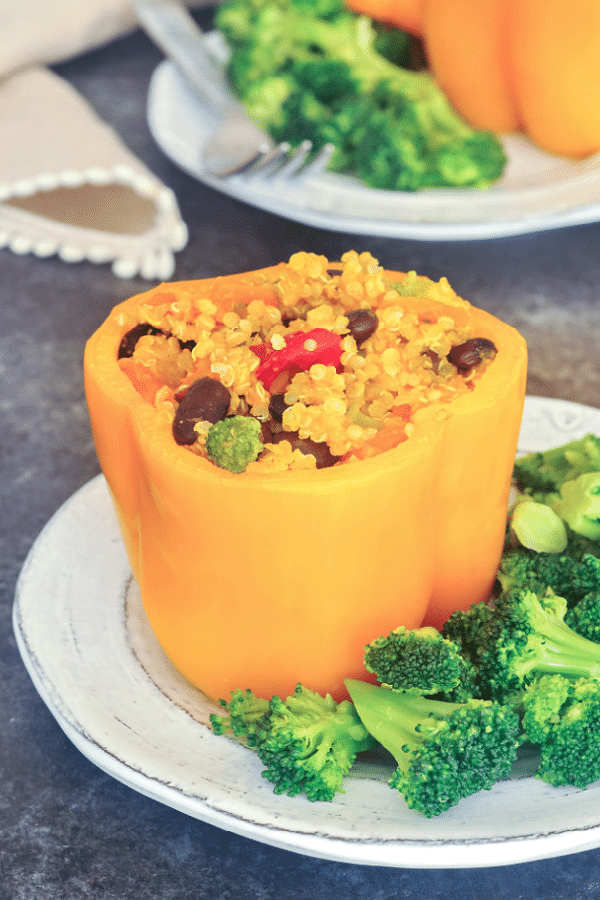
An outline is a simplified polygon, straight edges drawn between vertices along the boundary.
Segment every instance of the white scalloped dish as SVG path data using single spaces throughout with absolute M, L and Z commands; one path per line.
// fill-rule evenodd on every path
M 552 857 L 600 846 L 600 782 L 584 790 L 553 788 L 530 776 L 526 759 L 516 766 L 514 777 L 464 801 L 432 821 L 411 810 L 385 782 L 391 773 L 389 762 L 376 754 L 358 765 L 347 781 L 347 791 L 328 804 L 275 795 L 260 774 L 261 765 L 253 753 L 229 739 L 215 736 L 206 725 L 215 705 L 178 674 L 164 656 L 149 627 L 126 558 L 106 484 L 100 475 L 72 496 L 47 524 L 31 551 L 20 576 L 14 608 L 14 627 L 22 659 L 40 695 L 68 737 L 95 764 L 130 787 L 158 801 L 218 827 L 281 848 L 316 857 L 345 862 L 395 867 L 440 868 L 495 866 Z M 523 452 L 555 446 L 592 431 L 600 434 L 600 410 L 568 402 L 527 397 L 519 447 Z
M 208 186 L 253 206 L 307 225 L 347 233 L 427 240 L 478 240 L 529 233 L 598 221 L 600 217 L 600 154 L 577 162 L 544 153 L 521 135 L 509 135 L 503 140 L 509 161 L 502 178 L 488 189 L 426 190 L 415 193 L 371 189 L 352 178 L 328 172 L 304 178 L 248 177 L 240 175 L 227 179 L 215 179 L 202 165 L 202 151 L 218 122 L 172 63 L 164 61 L 155 70 L 151 79 L 147 105 L 148 124 L 154 138 L 165 154 L 182 169 Z M 207 36 L 207 48 L 219 59 L 224 53 L 220 36 L 214 32 Z

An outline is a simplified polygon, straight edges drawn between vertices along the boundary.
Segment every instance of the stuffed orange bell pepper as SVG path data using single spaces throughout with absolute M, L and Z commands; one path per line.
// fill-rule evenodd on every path
M 441 624 L 452 611 L 488 597 L 503 547 L 508 495 L 525 391 L 526 347 L 518 332 L 456 296 L 447 282 L 383 270 L 370 255 L 350 252 L 334 265 L 316 254 L 296 253 L 288 263 L 247 274 L 161 285 L 118 306 L 88 342 L 85 355 L 86 391 L 99 460 L 113 496 L 131 564 L 151 626 L 168 656 L 187 679 L 213 698 L 227 697 L 231 689 L 248 687 L 265 696 L 290 694 L 298 681 L 322 693 L 344 696 L 343 678 L 363 676 L 362 651 L 366 643 L 400 625 Z

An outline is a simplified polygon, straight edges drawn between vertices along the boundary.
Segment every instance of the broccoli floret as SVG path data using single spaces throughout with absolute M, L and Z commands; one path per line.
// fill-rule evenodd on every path
M 531 453 L 516 459 L 514 466 L 514 478 L 520 490 L 546 503 L 548 494 L 558 495 L 563 484 L 587 473 L 600 471 L 600 438 L 590 433 L 584 437 L 544 451 Z
M 388 43 L 382 38 L 382 30 L 367 17 L 355 14 L 335 0 L 314 3 L 300 0 L 230 0 L 217 8 L 215 23 L 232 49 L 226 73 L 247 110 L 277 140 L 295 142 L 310 138 L 315 151 L 328 142 L 336 147 L 328 168 L 356 175 L 372 187 L 396 190 L 417 190 L 424 187 L 453 186 L 486 186 L 500 176 L 506 161 L 500 140 L 492 133 L 473 130 L 454 110 L 433 78 L 427 72 L 415 72 L 392 61 Z
M 261 439 L 261 425 L 258 420 L 250 416 L 237 415 L 229 417 L 215 423 L 209 428 L 205 446 L 206 452 L 211 461 L 220 467 L 238 474 L 244 472 L 248 464 L 256 459 L 265 447 Z
M 568 542 L 564 552 L 576 559 L 580 559 L 587 554 L 600 557 L 600 542 L 592 540 L 574 532 L 567 526 Z
M 547 505 L 566 523 L 570 530 L 592 541 L 600 541 L 600 438 L 592 433 L 581 438 L 542 452 L 532 453 L 516 459 L 514 469 L 514 478 L 519 489 L 536 500 Z
M 520 589 L 501 594 L 493 608 L 481 603 L 467 613 L 453 613 L 448 631 L 460 645 L 461 627 L 464 636 L 463 653 L 468 653 L 478 672 L 477 680 L 481 697 L 500 702 L 515 703 L 520 693 L 539 674 L 560 674 L 573 678 L 583 677 L 600 678 L 600 646 L 578 634 L 564 622 L 568 604 L 565 600 L 549 592 L 541 598 L 532 590 Z
M 441 693 L 448 695 L 459 689 L 465 690 L 471 679 L 471 664 L 461 656 L 457 644 L 445 638 L 433 626 L 410 630 L 402 626 L 393 631 L 386 637 L 380 637 L 365 646 L 364 664 L 367 671 L 374 674 L 382 685 L 398 690 L 429 695 Z
M 519 717 L 512 709 L 484 701 L 472 700 L 465 704 L 449 703 L 373 685 L 347 678 L 346 685 L 358 713 L 365 726 L 377 741 L 391 753 L 398 765 L 389 783 L 402 794 L 409 807 L 419 811 L 428 817 L 439 815 L 469 795 L 492 788 L 495 783 L 508 776 L 515 761 L 520 739 Z
M 570 608 L 576 605 L 587 595 L 600 592 L 600 559 L 586 552 L 579 558 L 568 553 L 540 553 L 524 548 L 518 548 L 506 551 L 502 558 L 498 572 L 498 581 L 503 591 L 509 592 L 515 589 L 528 589 L 540 595 L 550 588 L 557 595 L 564 598 Z
M 246 691 L 238 690 L 232 691 L 229 701 L 219 700 L 220 705 L 226 710 L 226 715 L 220 716 L 212 713 L 210 717 L 213 731 L 217 734 L 233 733 L 236 737 L 244 739 L 248 746 L 253 747 L 260 745 L 264 741 L 269 724 L 270 711 L 270 704 L 268 700 L 257 696 L 248 688 Z
M 536 775 L 553 786 L 571 785 L 583 789 L 600 778 L 600 682 L 585 678 L 573 680 L 559 675 L 543 675 L 528 686 L 523 696 L 523 729 L 528 740 L 539 746 L 541 760 Z
M 471 665 L 471 670 L 475 675 L 469 687 L 470 694 L 473 698 L 490 699 L 486 693 L 486 685 L 479 677 L 479 671 L 480 657 L 483 649 L 487 644 L 489 633 L 494 629 L 494 609 L 484 601 L 473 605 L 467 610 L 458 610 L 451 614 L 443 626 L 441 632 L 443 636 L 458 646 L 460 654 Z
M 576 632 L 589 640 L 600 644 L 600 592 L 590 592 L 566 612 L 565 623 Z
M 352 703 L 346 699 L 338 703 L 329 695 L 324 697 L 298 683 L 294 693 L 285 700 L 275 696 L 268 701 L 256 698 L 251 691 L 234 691 L 229 702 L 221 700 L 221 704 L 227 712 L 226 716 L 210 715 L 214 733 L 221 734 L 231 731 L 237 736 L 245 738 L 265 767 L 262 775 L 273 784 L 274 793 L 292 796 L 303 794 L 311 801 L 331 801 L 337 792 L 343 791 L 343 778 L 350 770 L 358 753 L 376 747 L 376 741 L 369 733 L 358 716 Z
M 553 511 L 562 518 L 573 531 L 595 541 L 600 541 L 600 470 L 580 475 L 574 479 L 565 481 L 560 488 L 560 497 L 552 505 Z

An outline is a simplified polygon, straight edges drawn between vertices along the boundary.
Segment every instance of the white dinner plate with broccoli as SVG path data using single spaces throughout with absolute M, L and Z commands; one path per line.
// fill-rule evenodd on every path
M 545 858 L 600 847 L 600 782 L 585 789 L 555 788 L 531 776 L 536 760 L 525 754 L 514 767 L 511 778 L 463 800 L 447 812 L 430 819 L 411 809 L 387 783 L 395 765 L 377 750 L 358 763 L 346 779 L 346 790 L 329 802 L 311 802 L 304 797 L 277 796 L 261 774 L 261 764 L 254 753 L 233 740 L 213 733 L 208 726 L 209 715 L 220 709 L 183 679 L 167 660 L 150 630 L 129 568 L 106 483 L 100 475 L 74 494 L 49 522 L 33 546 L 19 579 L 14 609 L 14 627 L 21 656 L 37 690 L 70 740 L 96 765 L 131 788 L 198 819 L 255 840 L 306 855 L 351 863 L 396 867 L 441 868 L 496 866 Z M 521 451 L 543 450 L 600 430 L 600 411 L 571 402 L 527 397 L 520 442 Z
M 577 162 L 544 153 L 522 136 L 508 135 L 503 142 L 508 161 L 501 179 L 489 188 L 433 189 L 410 192 L 373 189 L 348 176 L 327 172 L 296 179 L 237 175 L 228 179 L 216 179 L 202 165 L 202 153 L 218 122 L 172 63 L 164 61 L 154 70 L 149 87 L 147 114 L 150 130 L 157 144 L 174 163 L 204 184 L 255 207 L 310 226 L 347 233 L 426 240 L 475 240 L 529 233 L 597 221 L 600 217 L 600 156 Z M 220 35 L 213 32 L 207 36 L 207 45 L 217 58 L 225 56 Z

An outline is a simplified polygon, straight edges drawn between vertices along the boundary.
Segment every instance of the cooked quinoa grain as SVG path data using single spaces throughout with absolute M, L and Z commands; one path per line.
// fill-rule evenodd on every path
M 247 464 L 245 471 L 271 472 L 345 464 L 373 456 L 409 439 L 414 433 L 413 417 L 418 410 L 432 403 L 449 403 L 470 389 L 497 354 L 493 342 L 469 330 L 468 304 L 458 298 L 445 278 L 436 282 L 412 272 L 393 284 L 371 254 L 350 251 L 337 264 L 313 253 L 298 253 L 256 285 L 256 298 L 220 312 L 216 303 L 202 293 L 202 281 L 178 286 L 177 298 L 168 290 L 153 292 L 151 300 L 140 297 L 137 323 L 124 335 L 119 348 L 119 364 L 139 390 L 172 422 L 174 440 L 194 453 L 207 457 L 206 443 L 212 423 L 230 416 L 252 417 L 260 423 L 261 439 L 257 458 Z

